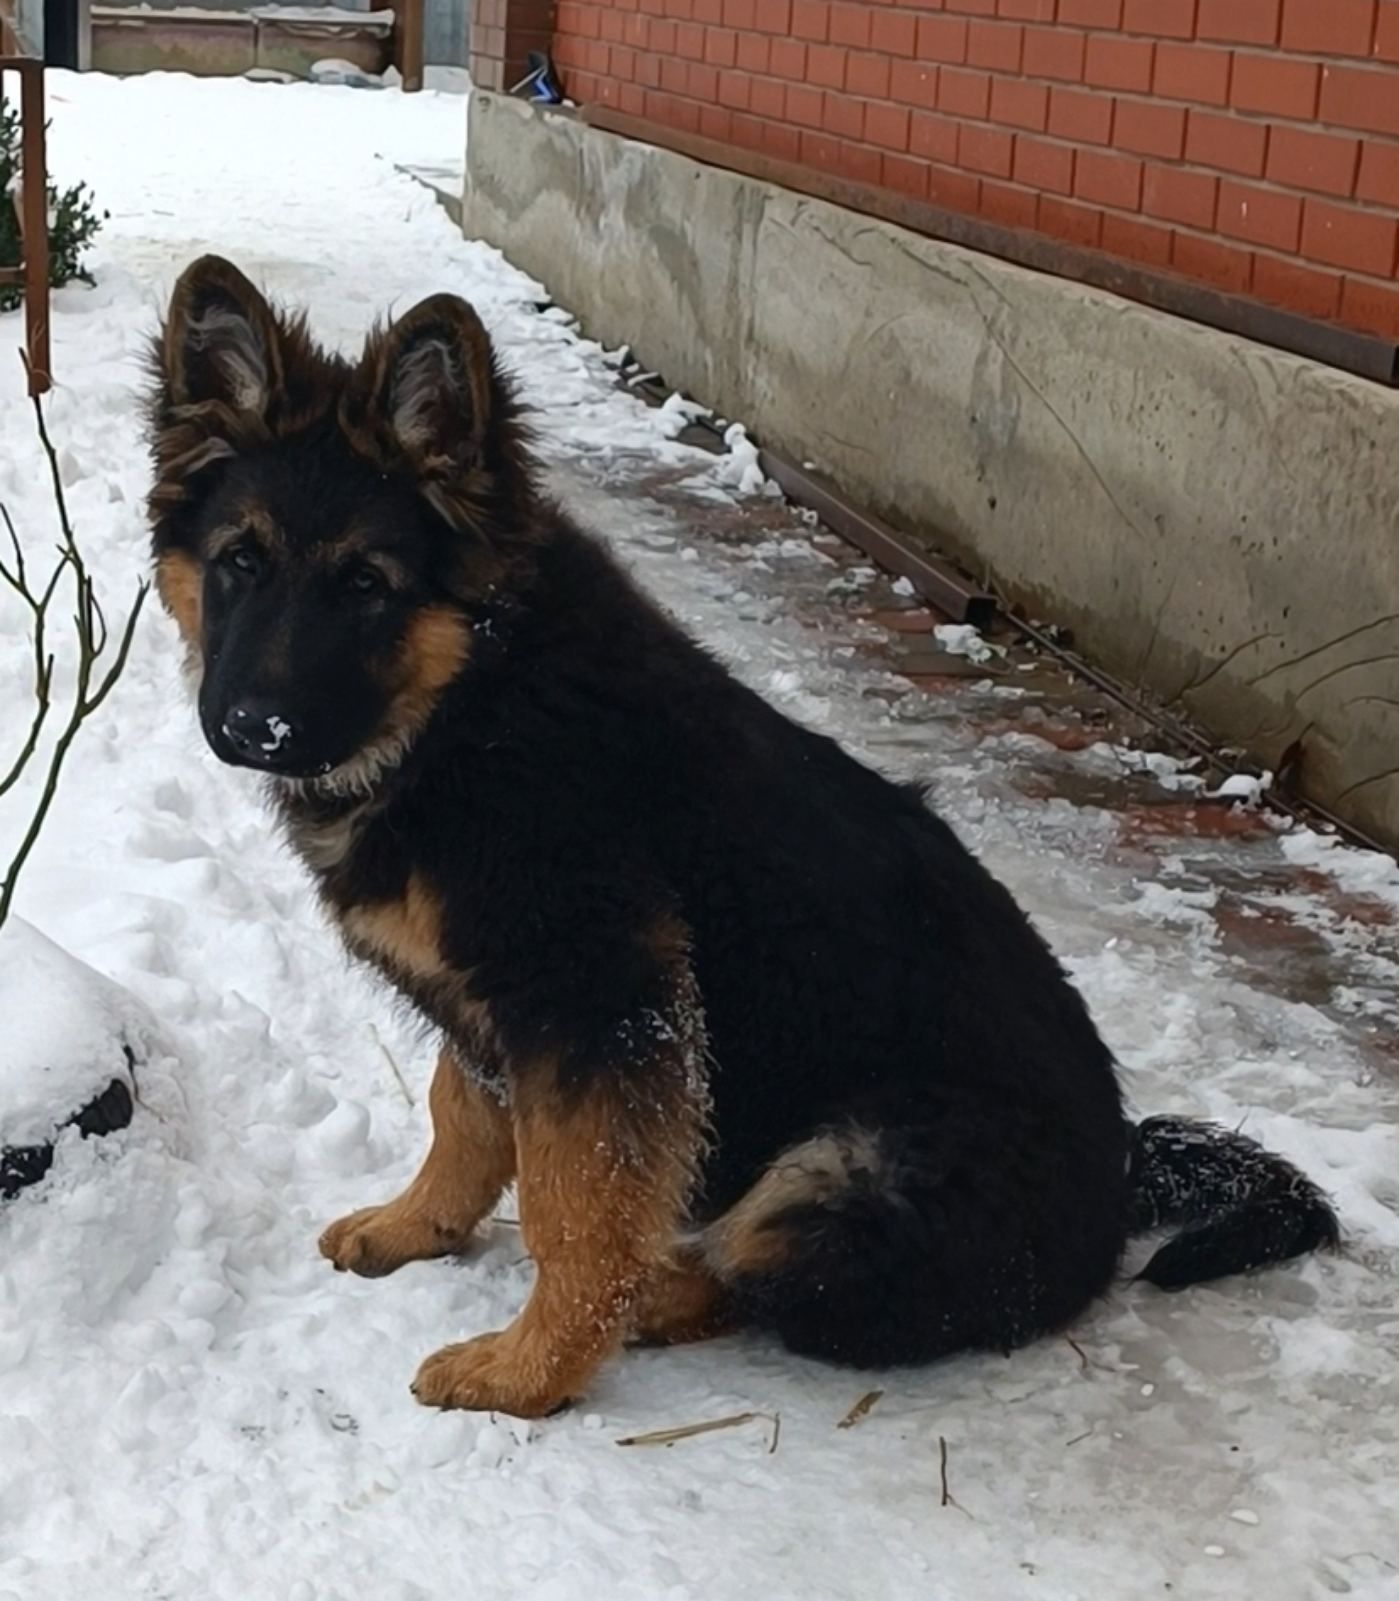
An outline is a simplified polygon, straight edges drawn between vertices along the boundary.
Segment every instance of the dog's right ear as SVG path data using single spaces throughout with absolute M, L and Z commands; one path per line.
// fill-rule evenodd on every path
M 303 322 L 281 323 L 263 296 L 239 270 L 220 257 L 204 256 L 187 267 L 176 283 L 165 322 L 152 350 L 153 388 L 148 412 L 156 474 L 148 502 L 154 519 L 190 498 L 204 469 L 270 438 L 287 409 L 286 372 L 289 355 L 305 365 L 306 334 Z
M 278 322 L 264 297 L 238 269 L 222 258 L 210 255 L 200 258 L 183 271 L 175 287 L 157 353 L 165 405 L 173 409 L 214 404 L 237 416 L 264 418 L 283 384 L 282 355 Z

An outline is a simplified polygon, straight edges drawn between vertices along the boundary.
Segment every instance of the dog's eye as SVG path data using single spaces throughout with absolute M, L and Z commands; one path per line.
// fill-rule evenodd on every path
M 360 564 L 347 569 L 344 575 L 344 581 L 346 588 L 356 595 L 365 597 L 382 595 L 386 590 L 387 586 L 383 575 L 375 568 L 366 564 Z
M 245 577 L 255 577 L 259 575 L 263 566 L 261 554 L 254 546 L 247 544 L 239 544 L 231 548 L 223 558 L 226 566 Z

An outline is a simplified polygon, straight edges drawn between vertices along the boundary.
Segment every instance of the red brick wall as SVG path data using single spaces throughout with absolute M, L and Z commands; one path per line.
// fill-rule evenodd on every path
M 924 0 L 918 4 L 845 0 L 558 0 L 554 50 L 569 96 L 1003 223 L 1020 225 L 1317 317 L 1399 337 L 1399 0 Z
M 471 7 L 470 70 L 473 81 L 483 88 L 506 92 L 521 81 L 526 74 L 529 51 L 549 51 L 555 19 L 555 0 L 475 0 Z

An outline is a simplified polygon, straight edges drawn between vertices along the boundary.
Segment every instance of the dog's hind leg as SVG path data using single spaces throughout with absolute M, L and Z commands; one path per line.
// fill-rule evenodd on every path
M 707 1340 L 729 1332 L 741 1322 L 729 1293 L 713 1270 L 706 1264 L 697 1245 L 678 1245 L 641 1293 L 631 1316 L 630 1344 L 642 1346 L 663 1346 Z
M 827 1126 L 777 1156 L 744 1197 L 703 1231 L 700 1249 L 743 1322 L 774 1331 L 792 1351 L 856 1367 L 883 1367 L 926 1362 L 966 1349 L 1008 1350 L 1069 1321 L 1109 1284 L 1121 1246 L 1121 1152 L 1109 1143 L 1101 1152 L 1061 1131 L 1045 1136 L 1031 1119 L 995 1118 L 950 1104 L 925 1122 L 855 1120 Z
M 358 1211 L 330 1225 L 320 1237 L 320 1251 L 339 1269 L 372 1278 L 387 1275 L 408 1262 L 459 1253 L 467 1248 L 474 1230 L 515 1175 L 515 1140 L 510 1109 L 465 1073 L 449 1050 L 442 1051 L 428 1096 L 433 1130 L 431 1145 L 423 1164 L 405 1192 L 387 1204 Z

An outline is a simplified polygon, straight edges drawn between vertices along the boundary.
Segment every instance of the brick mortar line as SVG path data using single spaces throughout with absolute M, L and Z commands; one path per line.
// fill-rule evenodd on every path
M 756 28 L 732 28 L 687 19 L 637 12 L 629 13 L 663 25 L 701 28 L 707 35 L 722 34 L 735 38 L 778 40 L 807 48 L 843 50 L 847 55 L 878 58 L 893 63 L 950 66 L 1005 77 L 1020 77 L 1114 93 L 1131 93 L 1081 77 L 1061 77 L 1004 68 L 965 57 L 958 59 L 892 50 L 872 43 L 866 45 L 773 32 Z M 1370 57 L 1324 56 L 1297 52 L 1224 45 L 1174 38 L 1151 38 L 1152 45 L 1194 47 L 1230 57 L 1232 62 L 1237 57 L 1319 67 L 1322 71 L 1343 67 L 1378 76 L 1399 72 L 1399 63 Z M 566 37 L 611 43 L 600 33 L 555 29 Z M 1083 38 L 1123 39 L 1124 35 L 1078 33 Z M 594 7 L 599 16 L 616 14 L 611 6 Z M 870 8 L 877 15 L 887 15 L 883 8 Z M 933 13 L 936 18 L 947 13 Z
M 1256 257 L 1333 278 L 1342 294 L 1347 283 L 1370 289 L 1399 290 L 1393 277 L 1344 266 L 1300 250 L 1291 251 L 1222 230 L 1216 222 L 1210 229 L 1182 222 L 1143 207 L 1132 211 L 1076 192 L 1050 191 L 1017 181 L 1012 175 L 989 169 L 949 163 L 911 151 L 872 144 L 825 128 L 777 120 L 737 108 L 713 107 L 710 103 L 674 93 L 673 97 L 707 110 L 722 110 L 807 137 L 825 139 L 878 157 L 912 162 L 932 172 L 963 177 L 976 183 L 1047 201 L 1074 204 L 1106 221 L 1133 222 L 1199 243 L 1217 246 L 1241 256 Z M 1331 193 L 1293 190 L 1274 183 L 1216 169 L 1204 169 L 1156 157 L 1163 171 L 1179 171 L 1224 182 L 1233 182 L 1281 197 L 1338 206 L 1346 198 Z M 1391 220 L 1381 208 L 1341 207 L 1353 215 Z M 1068 149 L 1104 154 L 1123 154 L 1104 147 L 1082 147 L 1054 140 Z M 1050 228 L 1025 224 L 1047 239 L 1065 239 L 1069 237 Z M 1298 309 L 1284 300 L 1267 302 L 1294 310 Z M 968 210 L 966 216 L 981 216 L 980 210 Z M 1123 159 L 1149 159 L 1128 154 Z M 1196 281 L 1191 275 L 1182 273 L 1184 279 Z
M 1390 210 L 1399 218 L 1399 208 L 1359 199 L 1353 192 L 1305 189 L 1274 179 L 1151 152 L 1143 152 L 1109 142 L 1100 144 L 1073 140 L 1055 132 L 961 112 L 946 111 L 934 104 L 855 95 L 823 85 L 755 72 L 738 74 L 751 81 L 813 91 L 825 95 L 842 95 L 867 107 L 939 116 L 951 122 L 1033 137 L 1057 148 L 1153 162 L 1166 168 L 1251 183 L 1259 187 L 1309 198 L 1356 201 L 1362 207 L 1382 213 Z M 1291 131 L 1324 133 L 1363 145 L 1372 139 L 1399 153 L 1399 137 L 1311 122 L 1300 122 L 1231 112 L 1230 108 L 1200 107 L 1143 96 L 1105 95 L 1102 99 L 1186 111 L 1194 108 L 1212 116 L 1234 117 L 1246 125 Z M 759 116 L 767 122 L 801 131 L 816 131 L 813 125 L 782 117 L 721 105 L 723 109 Z M 624 86 L 655 90 L 657 86 L 611 73 L 588 74 Z M 907 153 L 906 147 L 884 146 L 848 135 L 837 135 L 850 143 L 889 153 Z M 714 103 L 683 90 L 669 89 L 662 91 L 692 104 L 713 108 Z M 735 70 L 691 58 L 666 55 L 666 59 L 712 68 L 721 74 Z
M 1192 112 L 1235 121 L 1250 127 L 1262 126 L 1269 131 L 1313 133 L 1363 145 L 1371 141 L 1399 151 L 1399 135 L 1353 128 L 1316 119 L 1298 120 L 1275 114 L 1253 113 L 1205 102 L 1188 102 L 1146 93 L 1115 92 L 1095 95 L 1103 102 L 1181 112 L 1188 119 Z M 935 104 L 869 95 L 768 72 L 729 68 L 661 53 L 663 59 L 686 60 L 692 64 L 715 66 L 719 72 L 730 71 L 754 81 L 798 88 L 816 89 L 824 94 L 838 95 L 867 106 L 891 106 L 943 115 L 964 121 L 1010 128 L 1073 148 L 1116 149 L 1112 144 L 1084 144 L 1048 130 L 1007 123 L 969 113 L 947 111 Z M 1084 92 L 1081 87 L 1057 81 L 1013 77 L 1005 81 L 1030 83 L 1034 86 Z M 621 82 L 636 82 L 614 74 L 602 74 Z M 1396 91 L 1399 95 L 1399 77 L 1396 73 Z
M 1344 139 L 1374 139 L 1399 146 L 1399 134 L 1336 123 L 1316 115 L 1292 116 L 1279 112 L 1256 111 L 1226 102 L 1190 100 L 1148 89 L 1117 89 L 1077 79 L 1054 78 L 942 60 L 930 60 L 847 49 L 848 54 L 875 55 L 892 63 L 978 74 L 990 80 L 1082 94 L 1102 103 L 1144 105 L 1234 119 L 1248 126 L 1279 127 L 1295 131 L 1324 133 Z M 938 106 L 860 94 L 845 88 L 813 82 L 808 76 L 794 77 L 778 72 L 741 68 L 670 50 L 658 50 L 585 35 L 567 35 L 586 45 L 622 49 L 684 64 L 709 65 L 719 71 L 757 80 L 850 95 L 869 104 L 905 105 L 927 110 L 938 110 Z M 957 112 L 968 120 L 996 123 L 991 117 Z M 1399 95 L 1399 64 L 1379 69 L 1393 74 Z M 620 82 L 631 81 L 610 73 L 594 73 Z
M 1322 66 L 1342 65 L 1383 70 L 1399 67 L 1399 63 L 1374 56 L 1374 31 L 1366 53 L 1309 51 L 1274 42 L 1222 39 L 1199 35 L 1148 33 L 1125 29 L 1107 29 L 1079 23 L 1006 18 L 975 13 L 954 13 L 943 10 L 915 14 L 911 19 L 915 25 L 925 21 L 963 21 L 968 28 L 978 24 L 1005 32 L 1038 30 L 1055 36 L 1089 40 L 1118 41 L 1215 51 L 1232 55 L 1245 54 Z M 638 10 L 626 14 L 737 35 L 751 34 L 773 38 L 788 38 L 806 45 L 826 45 L 854 52 L 883 54 L 892 59 L 918 59 L 859 44 L 849 44 L 824 36 L 801 34 L 777 32 L 756 26 L 704 21 L 697 18 Z M 873 18 L 904 13 L 888 11 L 888 6 L 865 0 L 854 7 Z M 571 0 L 578 9 L 600 15 L 617 9 L 596 0 Z

